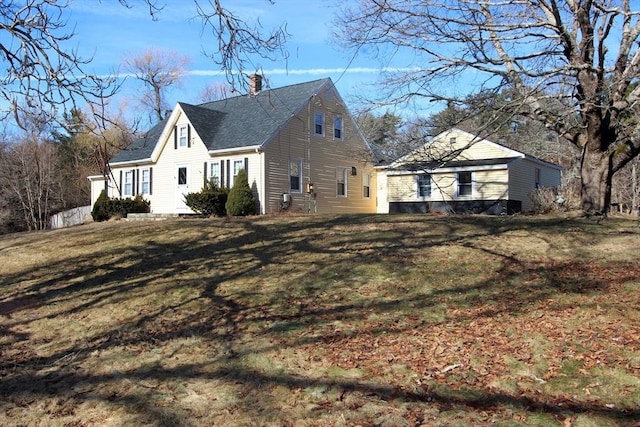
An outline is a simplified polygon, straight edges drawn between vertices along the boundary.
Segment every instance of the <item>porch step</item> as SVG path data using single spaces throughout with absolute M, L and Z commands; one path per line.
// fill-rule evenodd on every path
M 176 218 L 180 215 L 176 214 L 149 213 L 129 213 L 126 218 L 123 219 L 126 221 L 155 221 L 164 220 L 172 218 Z

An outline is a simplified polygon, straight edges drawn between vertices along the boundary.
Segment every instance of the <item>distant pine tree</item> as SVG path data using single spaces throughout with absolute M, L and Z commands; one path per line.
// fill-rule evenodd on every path
M 242 168 L 238 173 L 233 186 L 230 191 L 225 206 L 228 215 L 235 216 L 239 216 L 254 215 L 256 211 L 256 201 L 248 182 L 248 177 L 246 171 Z

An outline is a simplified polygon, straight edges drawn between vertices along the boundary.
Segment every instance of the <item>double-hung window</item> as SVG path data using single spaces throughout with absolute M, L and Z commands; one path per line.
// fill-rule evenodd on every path
M 289 162 L 290 187 L 290 192 L 302 192 L 302 159 L 294 159 Z
M 242 160 L 234 160 L 233 165 L 233 176 L 232 181 L 234 185 L 240 170 L 244 169 L 244 161 Z
M 188 126 L 185 124 L 186 125 L 182 125 L 178 126 L 178 146 L 182 148 L 188 146 Z
M 150 169 L 142 169 L 141 172 L 141 191 L 142 195 L 149 195 L 150 193 Z
M 132 196 L 133 194 L 133 182 L 134 172 L 135 171 L 131 170 L 130 171 L 126 171 L 124 175 L 124 191 L 123 195 L 126 196 Z
M 324 136 L 324 113 L 322 112 L 315 112 L 314 119 L 314 134 L 320 136 Z
M 337 114 L 334 118 L 334 139 L 339 140 L 343 139 L 342 138 L 343 128 L 343 123 L 342 116 Z
M 459 172 L 457 175 L 457 184 L 458 196 L 472 196 L 472 172 Z
M 363 198 L 367 198 L 366 199 L 370 198 L 371 175 L 370 173 L 369 173 L 365 173 L 362 175 L 363 183 Z
M 427 198 L 431 197 L 431 176 L 428 174 L 421 174 L 417 176 L 418 198 Z
M 210 165 L 210 181 L 214 183 L 216 186 L 220 186 L 221 182 L 220 177 L 220 163 L 216 161 L 217 162 L 212 162 Z
M 343 167 L 336 167 L 336 192 L 337 196 L 342 197 L 347 197 L 347 169 Z

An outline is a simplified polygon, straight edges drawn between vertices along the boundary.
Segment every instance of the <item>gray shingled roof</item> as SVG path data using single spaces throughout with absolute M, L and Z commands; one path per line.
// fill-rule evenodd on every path
M 165 118 L 164 120 L 157 124 L 148 131 L 146 132 L 144 136 L 136 140 L 126 148 L 114 156 L 110 161 L 110 163 L 116 163 L 125 162 L 148 159 L 150 158 L 154 148 L 169 118 Z
M 328 78 L 313 81 L 260 92 L 252 96 L 244 95 L 198 105 L 178 103 L 194 128 L 209 150 L 219 150 L 263 145 L 295 114 L 325 85 L 332 80 Z M 150 159 L 151 154 L 167 122 L 166 118 L 147 132 L 144 137 L 137 140 L 126 149 L 114 156 L 110 163 L 116 163 Z

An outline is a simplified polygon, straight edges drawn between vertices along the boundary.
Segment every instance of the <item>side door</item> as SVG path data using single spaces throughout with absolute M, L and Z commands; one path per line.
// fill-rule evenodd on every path
M 191 211 L 187 206 L 185 200 L 185 196 L 189 191 L 189 185 L 190 169 L 188 164 L 175 164 L 175 180 L 176 190 L 175 194 L 176 198 L 175 201 L 176 213 L 186 213 Z

